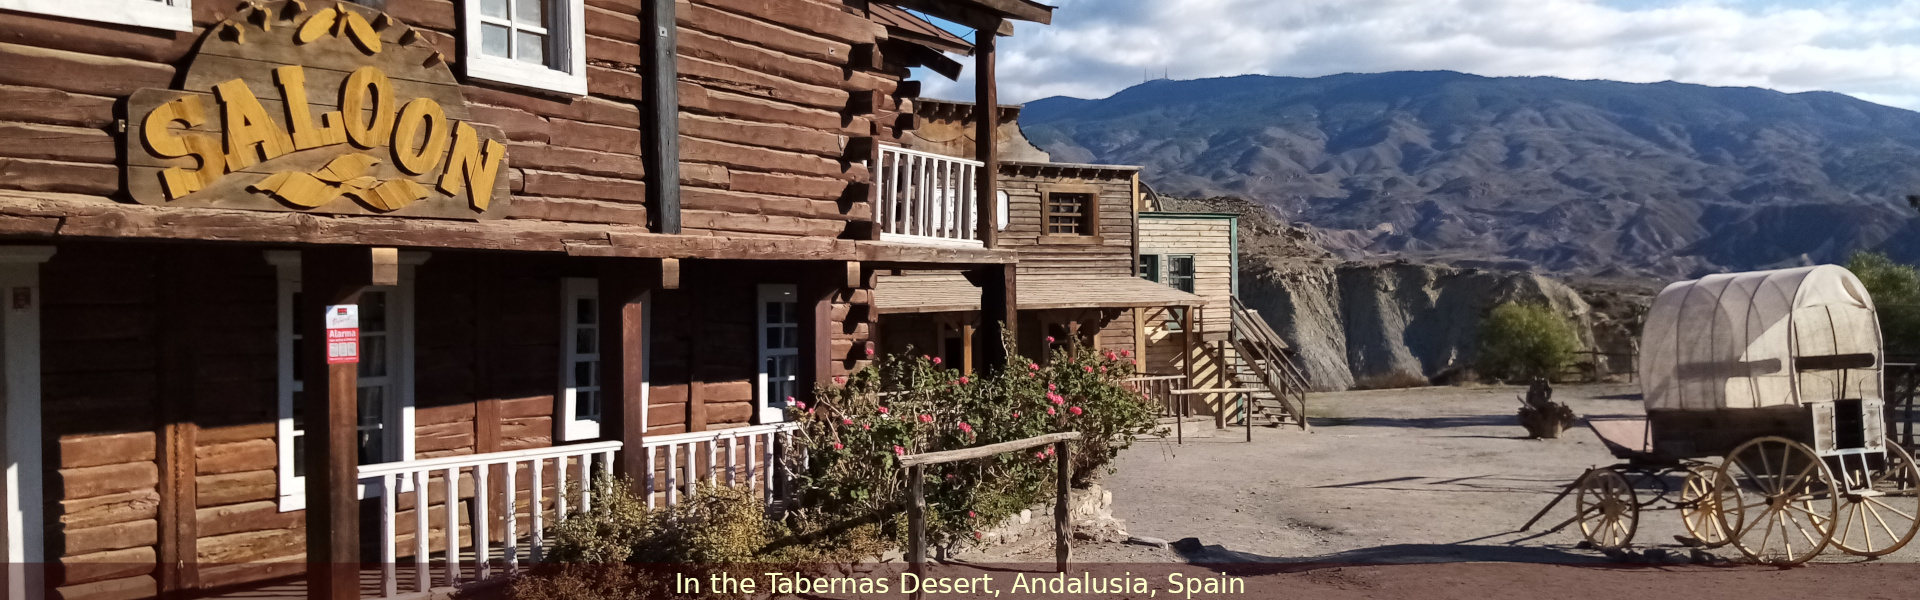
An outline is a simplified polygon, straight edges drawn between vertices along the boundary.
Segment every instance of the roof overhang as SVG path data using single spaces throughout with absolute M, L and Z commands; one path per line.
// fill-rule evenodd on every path
M 1207 305 L 1207 300 L 1203 297 L 1140 278 L 1121 276 L 1084 276 L 1074 277 L 1021 278 L 1016 284 L 1016 310 L 1038 310 L 1092 308 L 1142 308 Z M 881 277 L 873 295 L 875 311 L 882 314 L 953 312 L 979 310 L 980 290 L 960 275 L 902 275 Z
M 990 31 L 998 35 L 1011 35 L 1010 21 L 1025 21 L 1040 24 L 1050 24 L 1053 7 L 1028 0 L 894 0 L 890 3 L 900 7 L 918 11 L 981 31 Z

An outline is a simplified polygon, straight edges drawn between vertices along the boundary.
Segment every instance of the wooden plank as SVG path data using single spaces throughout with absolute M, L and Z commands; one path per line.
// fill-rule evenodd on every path
M 114 123 L 114 98 L 74 93 L 36 86 L 0 85 L 0 121 L 14 121 L 102 129 Z
M 916 454 L 903 456 L 899 459 L 903 467 L 912 467 L 935 464 L 940 464 L 991 457 L 1002 453 L 1018 451 L 1068 441 L 1081 439 L 1084 433 L 1076 431 L 1047 434 L 1025 439 L 954 450 Z
M 0 122 L 0 156 L 91 163 L 114 163 L 117 157 L 117 141 L 112 135 L 98 129 L 14 122 Z
M 0 43 L 0 84 L 49 87 L 70 92 L 123 98 L 139 88 L 165 88 L 175 76 L 171 66 L 144 61 L 5 43 Z M 49 78 L 48 73 L 61 73 L 61 77 Z
M 646 52 L 645 112 L 647 116 L 644 157 L 650 178 L 646 197 L 656 233 L 681 234 L 680 164 L 679 105 L 678 91 L 679 63 L 677 48 L 676 3 L 672 0 L 647 0 L 648 10 L 644 11 L 642 44 Z

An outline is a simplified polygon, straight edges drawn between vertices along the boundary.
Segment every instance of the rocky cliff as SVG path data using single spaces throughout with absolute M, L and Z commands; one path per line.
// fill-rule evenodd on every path
M 1575 323 L 1583 347 L 1603 352 L 1598 366 L 1603 374 L 1624 374 L 1631 370 L 1642 316 L 1651 296 L 1643 285 L 1586 283 L 1580 290 L 1560 280 L 1536 272 L 1490 270 L 1399 261 L 1345 262 L 1324 250 L 1323 232 L 1283 224 L 1268 210 L 1239 199 L 1221 197 L 1206 199 L 1163 198 L 1161 209 L 1241 213 L 1241 299 L 1293 347 L 1296 362 L 1317 391 L 1334 391 L 1355 388 L 1403 387 L 1450 381 L 1464 373 L 1475 353 L 1481 321 L 1493 307 L 1505 302 L 1546 303 Z
M 1585 348 L 1594 346 L 1592 309 L 1579 293 L 1561 282 L 1536 274 L 1494 272 L 1410 263 L 1319 263 L 1266 269 L 1258 273 L 1243 273 L 1242 297 L 1251 309 L 1258 311 L 1281 336 L 1295 345 L 1296 361 L 1316 389 L 1326 391 L 1354 388 L 1403 387 L 1451 377 L 1469 367 L 1476 346 L 1480 321 L 1494 306 L 1506 302 L 1545 303 L 1576 322 Z

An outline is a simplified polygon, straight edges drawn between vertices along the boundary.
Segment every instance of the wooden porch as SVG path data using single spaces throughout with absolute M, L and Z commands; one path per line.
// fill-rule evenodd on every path
M 376 556 L 330 582 L 351 598 L 445 598 L 457 591 L 497 585 L 509 575 L 540 561 L 553 542 L 547 532 L 568 514 L 591 509 L 595 484 L 626 456 L 622 441 L 609 441 L 361 466 L 358 487 L 380 507 Z M 632 482 L 651 508 L 667 508 L 695 495 L 702 484 L 757 488 L 769 503 L 781 499 L 787 489 L 781 465 L 796 425 L 772 424 L 647 437 L 639 446 L 640 464 L 653 466 Z M 208 598 L 227 599 L 309 598 L 314 589 L 308 576 L 297 576 L 216 592 Z

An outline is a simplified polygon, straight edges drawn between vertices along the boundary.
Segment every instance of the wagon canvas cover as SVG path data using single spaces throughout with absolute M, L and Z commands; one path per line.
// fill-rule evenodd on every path
M 1849 271 L 1833 264 L 1789 269 L 1714 275 L 1670 284 L 1656 298 L 1644 324 L 1640 370 L 1648 410 L 1710 410 L 1759 408 L 1854 398 L 1880 398 L 1881 339 L 1873 304 L 1860 281 Z

